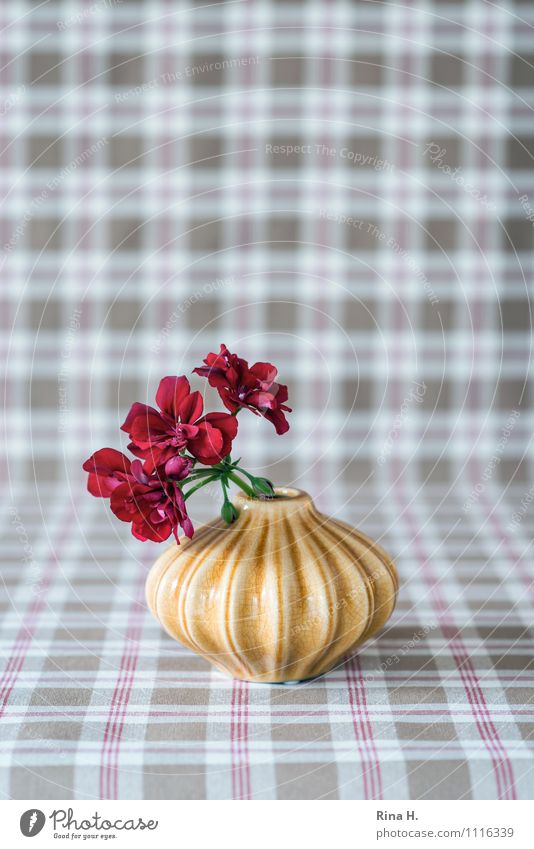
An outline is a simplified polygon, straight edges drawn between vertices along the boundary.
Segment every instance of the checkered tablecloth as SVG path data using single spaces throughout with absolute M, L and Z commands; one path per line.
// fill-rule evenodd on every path
M 1 460 L 3 521 L 0 645 L 0 794 L 6 798 L 531 798 L 534 788 L 533 569 L 534 491 L 532 469 L 531 291 L 534 241 L 533 3 L 268 2 L 209 3 L 123 0 L 30 4 L 14 1 L 0 7 L 2 36 L 0 83 L 0 345 L 5 371 L 5 457 Z M 310 492 L 322 510 L 345 519 L 381 541 L 397 560 L 402 584 L 398 607 L 386 631 L 335 672 L 301 687 L 274 687 L 231 682 L 165 636 L 147 611 L 142 586 L 158 547 L 136 542 L 85 489 L 80 463 L 99 446 L 120 446 L 119 426 L 133 400 L 151 402 L 159 376 L 189 371 L 222 342 L 249 359 L 274 361 L 291 394 L 291 431 L 281 439 L 255 417 L 241 418 L 238 451 L 251 469 Z M 196 524 L 217 512 L 217 502 L 210 497 L 191 506 Z
M 385 631 L 344 665 L 319 680 L 296 686 L 255 685 L 231 680 L 167 637 L 147 610 L 142 590 L 154 548 L 140 549 L 104 520 L 97 501 L 74 506 L 70 498 L 50 492 L 47 533 L 42 528 L 41 505 L 31 502 L 12 521 L 4 574 L 7 597 L 2 618 L 2 649 L 8 661 L 2 683 L 1 795 L 8 798 L 163 798 L 284 799 L 533 798 L 532 731 L 534 727 L 532 601 L 531 570 L 520 560 L 524 543 L 504 531 L 512 501 L 480 505 L 467 521 L 458 522 L 462 496 L 432 489 L 415 498 L 401 488 L 377 510 L 380 493 L 371 489 L 375 503 L 359 497 L 347 514 L 396 553 L 402 584 L 398 608 Z M 28 575 L 20 569 L 20 547 L 25 533 L 30 541 Z M 525 540 L 534 530 L 532 519 L 524 527 Z

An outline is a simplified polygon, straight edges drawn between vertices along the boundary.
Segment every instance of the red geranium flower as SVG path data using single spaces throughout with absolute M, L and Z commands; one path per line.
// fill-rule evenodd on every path
M 88 488 L 91 494 L 110 498 L 111 509 L 120 520 L 132 523 L 132 535 L 143 541 L 149 539 L 156 542 L 163 542 L 173 533 L 178 544 L 178 527 L 182 528 L 186 536 L 193 537 L 194 529 L 187 512 L 183 494 L 177 482 L 187 476 L 193 464 L 189 458 L 176 456 L 166 462 L 165 468 L 148 475 L 143 469 L 140 459 L 131 461 L 120 452 L 113 449 L 103 449 L 94 453 L 82 466 L 89 473 Z
M 283 403 L 289 399 L 286 385 L 276 383 L 277 370 L 272 364 L 259 362 L 250 367 L 247 361 L 230 352 L 222 343 L 219 354 L 211 353 L 204 360 L 207 366 L 195 368 L 194 373 L 207 378 L 211 386 L 217 389 L 225 406 L 233 413 L 244 407 L 272 422 L 278 434 L 284 434 L 290 427 L 283 413 L 292 411 Z
M 177 542 L 179 527 L 190 539 L 195 531 L 187 513 L 185 499 L 209 483 L 220 481 L 224 501 L 220 514 L 228 524 L 236 520 L 238 512 L 228 497 L 230 483 L 237 485 L 251 498 L 273 498 L 276 494 L 271 483 L 266 479 L 252 475 L 229 457 L 238 428 L 236 415 L 243 407 L 271 421 L 279 435 L 290 429 L 284 413 L 291 410 L 285 405 L 288 395 L 286 386 L 276 382 L 277 370 L 272 364 L 259 362 L 250 367 L 247 362 L 221 345 L 219 354 L 210 353 L 204 361 L 205 365 L 194 370 L 216 388 L 227 409 L 232 411 L 203 414 L 203 400 L 199 392 L 192 392 L 186 376 L 166 376 L 160 382 L 156 396 L 157 408 L 138 403 L 133 404 L 121 428 L 130 435 L 129 448 L 137 459 L 132 461 L 119 451 L 109 448 L 95 452 L 82 466 L 88 473 L 88 491 L 95 496 L 109 498 L 112 511 L 119 519 L 131 523 L 132 534 L 141 540 L 164 541 L 173 533 Z M 181 482 L 185 480 L 192 485 L 184 496 Z M 197 469 L 197 463 L 210 466 L 209 470 Z
M 198 391 L 191 393 L 189 382 L 185 376 L 177 377 L 169 376 L 161 379 L 155 399 L 161 411 L 141 403 L 134 403 L 121 429 L 129 434 L 132 443 L 127 447 L 137 456 L 145 460 L 145 472 L 151 474 L 156 467 L 164 464 L 185 449 L 204 465 L 214 465 L 231 452 L 232 441 L 237 434 L 237 420 L 227 413 L 212 413 L 202 416 L 203 408 L 202 396 Z
M 119 451 L 111 448 L 105 448 L 97 451 L 83 464 L 83 469 L 89 473 L 87 488 L 94 497 L 110 497 L 114 489 L 131 478 L 131 460 Z

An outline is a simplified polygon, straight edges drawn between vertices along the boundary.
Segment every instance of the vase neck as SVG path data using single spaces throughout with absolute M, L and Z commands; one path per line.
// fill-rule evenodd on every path
M 310 495 L 304 491 L 289 487 L 275 487 L 275 498 L 252 498 L 242 492 L 238 493 L 235 498 L 236 505 L 239 511 L 260 518 L 268 520 L 274 519 L 278 516 L 286 517 L 303 512 L 315 512 L 314 504 Z

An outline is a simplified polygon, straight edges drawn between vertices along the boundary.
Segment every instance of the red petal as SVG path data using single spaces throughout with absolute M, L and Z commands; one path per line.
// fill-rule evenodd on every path
M 194 536 L 194 527 L 189 517 L 187 516 L 182 520 L 181 524 L 184 534 L 190 539 Z
M 141 484 L 146 485 L 149 483 L 149 479 L 143 468 L 143 465 L 139 459 L 135 459 L 137 460 L 132 461 L 131 468 L 132 474 L 136 481 Z
M 105 448 L 97 451 L 83 464 L 83 469 L 89 473 L 88 490 L 91 494 L 97 497 L 109 497 L 114 490 L 130 475 L 130 460 L 123 453 L 111 448 Z
M 124 422 L 121 426 L 121 430 L 127 433 L 130 433 L 132 422 L 139 416 L 145 416 L 149 413 L 147 412 L 158 413 L 154 408 L 139 402 L 135 402 L 131 407 L 129 412 Z
M 181 402 L 178 411 L 178 415 L 182 423 L 186 424 L 193 423 L 202 415 L 203 409 L 203 400 L 200 392 L 195 391 L 184 398 Z
M 155 443 L 163 439 L 167 436 L 167 424 L 161 415 L 147 407 L 145 412 L 134 419 L 131 424 L 130 437 L 135 444 L 142 448 L 149 448 Z
M 188 458 L 181 456 L 174 456 L 165 463 L 165 474 L 169 477 L 175 480 L 183 480 L 189 473 L 192 466 L 192 461 Z
M 220 368 L 205 368 L 201 367 L 193 370 L 198 375 L 207 378 L 210 385 L 211 386 L 218 389 L 228 384 L 227 375 L 227 371 Z
M 237 412 L 241 408 L 242 404 L 234 400 L 234 395 L 219 389 L 219 395 L 225 407 L 233 413 Z
M 169 459 L 173 457 L 176 453 L 176 449 L 172 446 L 160 445 L 156 445 L 145 448 L 141 448 L 133 443 L 129 443 L 128 448 L 136 457 L 140 458 L 144 461 L 143 470 L 146 475 L 151 475 L 156 467 L 163 464 Z
M 277 403 L 279 406 L 288 400 L 288 392 L 287 385 L 275 383 L 271 388 L 271 391 L 275 398 Z
M 132 512 L 129 504 L 127 504 L 133 493 L 132 484 L 128 481 L 123 483 L 114 490 L 111 497 L 110 505 L 113 512 L 121 521 L 131 522 L 136 515 L 136 512 Z
M 156 527 L 151 526 L 149 522 L 145 521 L 134 522 L 132 525 L 132 534 L 138 539 L 142 541 L 150 540 L 156 542 L 161 542 L 168 539 L 172 531 L 171 523 L 167 520 Z
M 175 422 L 178 418 L 178 413 L 180 405 L 190 393 L 190 385 L 188 379 L 184 376 L 168 376 L 161 379 L 156 395 L 156 401 L 161 410 L 168 414 Z
M 88 458 L 83 465 L 84 470 L 90 472 L 94 472 L 106 474 L 110 474 L 115 471 L 121 471 L 127 474 L 130 472 L 130 460 L 120 451 L 110 448 L 105 448 L 97 451 Z
M 236 417 L 222 412 L 213 412 L 205 415 L 198 423 L 199 425 L 203 422 L 207 422 L 217 429 L 221 430 L 226 437 L 233 440 L 236 437 L 238 428 L 238 422 Z
M 219 413 L 215 412 L 205 415 L 199 424 L 206 422 L 220 431 L 223 439 L 223 443 L 221 451 L 221 457 L 224 457 L 231 452 L 232 444 L 232 440 L 237 436 L 238 424 L 237 417 L 224 413 Z
M 214 465 L 222 459 L 222 453 L 224 441 L 221 431 L 213 427 L 208 422 L 203 422 L 199 426 L 199 432 L 197 437 L 188 443 L 188 448 L 194 456 L 203 463 L 207 465 Z
M 264 417 L 274 425 L 277 434 L 281 435 L 289 430 L 289 424 L 285 418 L 284 414 L 280 408 L 272 410 L 265 411 Z
M 263 384 L 262 388 L 267 389 L 270 387 L 276 378 L 278 371 L 271 363 L 257 362 L 250 368 L 250 372 Z
M 256 392 L 252 392 L 248 394 L 245 400 L 247 405 L 251 405 L 261 410 L 273 409 L 277 407 L 276 401 L 273 395 L 269 392 L 262 392 L 258 391 Z

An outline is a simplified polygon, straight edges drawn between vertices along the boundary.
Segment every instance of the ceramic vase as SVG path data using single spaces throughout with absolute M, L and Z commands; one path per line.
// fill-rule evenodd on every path
M 218 519 L 201 527 L 192 538 L 166 550 L 151 568 L 146 585 L 147 602 L 152 612 L 171 637 L 211 662 L 218 669 L 238 679 L 267 683 L 297 682 L 316 677 L 336 666 L 345 655 L 382 628 L 393 611 L 399 582 L 394 563 L 381 547 L 359 531 L 341 521 L 327 517 L 316 510 L 310 495 L 298 490 L 278 488 L 274 499 L 256 500 L 241 493 L 234 499 L 240 515 L 231 526 Z

